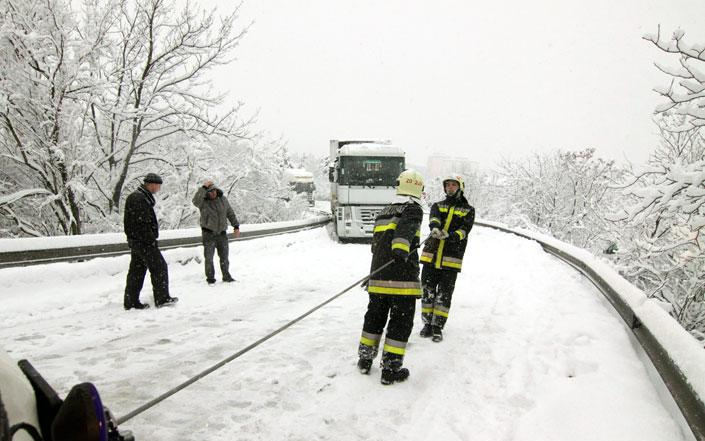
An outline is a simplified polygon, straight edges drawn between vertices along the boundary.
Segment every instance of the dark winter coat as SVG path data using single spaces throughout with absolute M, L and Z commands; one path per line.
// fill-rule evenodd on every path
M 438 269 L 445 269 L 460 272 L 462 267 L 462 262 L 467 244 L 467 237 L 474 224 L 475 211 L 461 192 L 456 196 L 448 197 L 444 200 L 433 204 L 431 208 L 429 224 L 430 229 L 436 228 L 448 232 L 449 236 L 444 241 L 430 237 L 424 247 L 420 261 L 425 265 L 431 265 Z
M 215 199 L 208 199 L 207 194 L 207 188 L 200 186 L 193 198 L 192 202 L 200 211 L 200 226 L 203 228 L 215 233 L 220 233 L 227 230 L 227 221 L 229 220 L 231 224 L 235 229 L 239 228 L 239 222 L 228 200 L 223 194 L 222 190 L 216 189 L 217 195 Z
M 421 296 L 421 286 L 419 280 L 419 263 L 418 248 L 420 240 L 420 229 L 423 213 L 419 203 L 409 201 L 404 203 L 394 203 L 384 208 L 376 218 L 373 236 L 371 272 L 382 266 L 391 260 L 396 261 L 373 276 L 368 282 L 368 293 L 373 294 L 404 295 Z
M 144 186 L 141 186 L 128 196 L 125 203 L 124 212 L 124 230 L 127 237 L 128 241 L 137 241 L 151 244 L 156 242 L 159 235 L 158 222 L 153 208 L 155 204 L 155 200 L 153 196 Z

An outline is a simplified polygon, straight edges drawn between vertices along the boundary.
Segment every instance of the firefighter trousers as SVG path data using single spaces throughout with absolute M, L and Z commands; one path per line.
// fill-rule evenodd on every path
M 442 329 L 447 321 L 458 272 L 452 270 L 438 269 L 430 265 L 424 265 L 422 271 L 421 278 L 423 290 L 422 301 L 422 320 L 424 324 L 429 324 L 433 326 L 437 326 Z
M 365 359 L 374 359 L 378 352 L 379 344 L 386 324 L 387 329 L 384 344 L 382 359 L 382 368 L 396 370 L 401 367 L 405 353 L 405 348 L 412 330 L 415 311 L 416 297 L 403 295 L 369 294 L 368 308 L 364 319 L 363 330 L 358 352 L 359 357 Z

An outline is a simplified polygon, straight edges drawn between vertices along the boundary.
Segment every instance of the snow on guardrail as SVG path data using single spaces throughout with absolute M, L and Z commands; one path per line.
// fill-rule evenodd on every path
M 35 238 L 7 239 L 0 239 L 0 268 L 95 258 L 130 253 L 124 233 L 108 233 L 73 236 L 62 236 Z M 267 235 L 280 234 L 323 225 L 330 222 L 330 215 L 318 215 L 308 219 L 260 224 L 240 224 L 241 237 L 237 239 L 232 238 L 229 240 L 247 240 Z M 201 244 L 201 228 L 190 228 L 178 230 L 160 230 L 159 244 L 161 249 L 168 249 L 189 246 L 197 246 Z

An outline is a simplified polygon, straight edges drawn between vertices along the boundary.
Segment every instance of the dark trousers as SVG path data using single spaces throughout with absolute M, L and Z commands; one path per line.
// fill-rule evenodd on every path
M 396 370 L 401 367 L 407 342 L 412 330 L 415 311 L 416 297 L 411 296 L 369 294 L 368 308 L 364 318 L 363 331 L 363 336 L 367 338 L 367 343 L 361 342 L 358 351 L 360 358 L 373 359 L 377 354 L 378 346 L 386 324 L 385 348 L 388 346 L 398 348 L 393 352 L 385 349 L 382 358 L 382 364 L 383 368 Z
M 149 270 L 151 279 L 155 304 L 158 305 L 170 298 L 168 284 L 168 269 L 167 264 L 160 251 L 156 243 L 148 243 L 133 241 L 128 241 L 131 251 L 131 259 L 129 269 L 127 276 L 124 298 L 124 305 L 126 308 L 131 307 L 140 303 L 139 297 L 144 281 L 147 269 Z
M 423 290 L 422 301 L 422 317 L 423 323 L 443 328 L 447 321 L 458 272 L 450 270 L 437 269 L 430 265 L 423 265 L 421 277 Z
M 219 233 L 215 233 L 206 229 L 202 229 L 202 240 L 204 248 L 205 268 L 205 273 L 207 281 L 211 282 L 215 282 L 215 272 L 213 259 L 215 250 L 217 250 L 220 263 L 220 268 L 223 280 L 233 279 L 229 272 L 229 243 L 227 235 L 225 231 Z

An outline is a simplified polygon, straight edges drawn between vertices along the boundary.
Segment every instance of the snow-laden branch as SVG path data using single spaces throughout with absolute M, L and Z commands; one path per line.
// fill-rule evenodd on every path
M 22 190 L 6 195 L 0 195 L 0 206 L 9 205 L 13 204 L 24 198 L 39 196 L 56 196 L 51 192 L 42 188 L 36 188 L 32 189 L 26 189 Z

